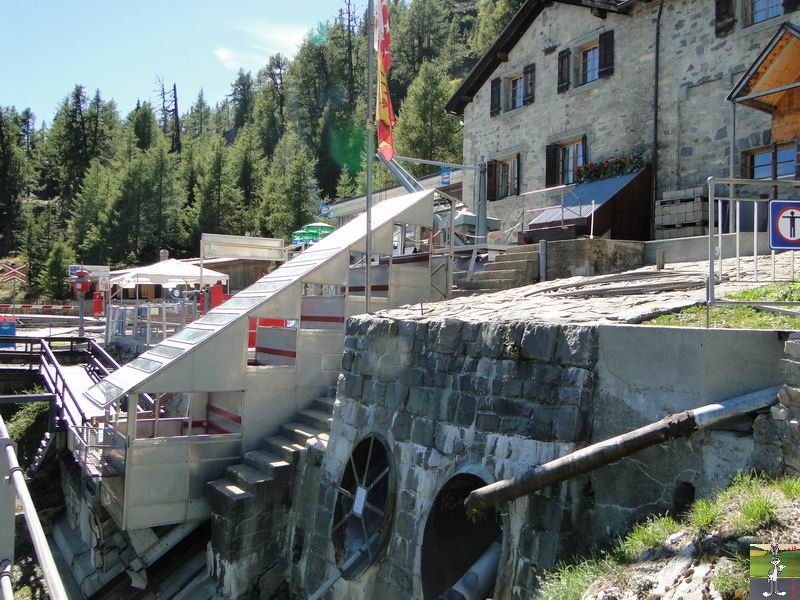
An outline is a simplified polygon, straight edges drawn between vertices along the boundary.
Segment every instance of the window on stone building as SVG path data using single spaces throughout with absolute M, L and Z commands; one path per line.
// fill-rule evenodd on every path
M 754 24 L 759 23 L 783 14 L 783 0 L 748 0 L 747 7 L 749 10 L 749 23 Z
M 508 94 L 509 101 L 508 110 L 513 110 L 523 106 L 524 92 L 524 81 L 522 75 L 513 77 L 509 81 L 509 96 Z
M 748 159 L 749 176 L 753 179 L 792 179 L 796 176 L 797 168 L 797 151 L 794 144 L 775 144 L 770 147 L 749 152 Z
M 510 157 L 498 160 L 492 160 L 487 163 L 487 199 L 491 201 L 519 194 L 520 186 L 520 155 L 517 154 Z
M 569 185 L 575 183 L 577 169 L 585 165 L 585 143 L 584 138 L 560 145 L 559 150 L 559 185 Z
M 599 58 L 600 54 L 599 45 L 595 44 L 581 49 L 580 85 L 583 85 L 599 79 Z

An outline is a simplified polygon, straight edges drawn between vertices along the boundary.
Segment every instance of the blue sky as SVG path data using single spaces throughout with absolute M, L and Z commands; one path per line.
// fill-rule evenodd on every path
M 343 3 L 338 0 L 136 0 L 0 0 L 4 25 L 0 48 L 0 106 L 30 107 L 36 115 L 38 127 L 43 119 L 50 123 L 57 106 L 77 82 L 83 84 L 91 95 L 97 87 L 105 99 L 114 97 L 123 116 L 134 107 L 137 99 L 154 100 L 155 79 L 158 74 L 169 84 L 177 82 L 180 111 L 186 110 L 201 88 L 212 105 L 228 93 L 236 72 L 240 67 L 255 71 L 275 51 L 293 55 L 305 32 L 319 22 L 334 17 Z

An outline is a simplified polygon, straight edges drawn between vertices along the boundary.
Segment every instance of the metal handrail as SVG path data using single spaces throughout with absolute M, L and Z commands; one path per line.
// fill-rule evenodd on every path
M 52 392 L 56 394 L 59 400 L 59 408 L 66 409 L 71 425 L 76 426 L 80 426 L 87 420 L 85 415 L 71 389 L 67 386 L 66 381 L 60 366 L 48 344 L 42 339 L 40 366 L 40 372 L 52 385 Z M 66 397 L 67 394 L 71 400 L 73 405 L 77 410 L 80 416 L 80 420 L 77 420 L 73 414 L 71 408 L 67 406 Z M 50 367 L 54 370 L 55 376 L 51 376 Z M 62 385 L 59 390 L 59 380 Z
M 16 456 L 13 444 L 7 440 L 4 450 L 9 468 L 8 477 L 13 484 L 22 509 L 27 526 L 50 596 L 54 600 L 68 600 L 67 594 L 58 572 L 53 556 L 51 552 L 22 471 Z M 9 436 L 2 417 L 0 417 L 0 437 L 9 440 Z M 3 577 L 3 594 L 5 597 L 8 584 L 4 581 L 8 578 Z M 3 563 L 8 559 L 2 559 Z M 13 592 L 10 598 L 13 600 Z

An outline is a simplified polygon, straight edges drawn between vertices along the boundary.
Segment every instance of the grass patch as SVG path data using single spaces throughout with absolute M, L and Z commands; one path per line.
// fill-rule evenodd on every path
M 723 507 L 717 500 L 703 498 L 697 500 L 688 514 L 688 521 L 694 528 L 700 532 L 706 532 L 710 530 L 721 522 L 725 514 Z
M 15 412 L 6 423 L 10 437 L 17 443 L 17 453 L 20 463 L 24 466 L 29 465 L 48 426 L 49 406 L 48 402 L 35 402 L 25 404 Z
M 579 600 L 590 585 L 600 576 L 613 570 L 618 567 L 614 561 L 591 559 L 574 565 L 561 564 L 554 570 L 548 572 L 544 575 L 539 593 L 539 600 Z
M 800 329 L 800 317 L 770 313 L 745 306 L 716 306 L 710 310 L 710 326 L 714 328 L 769 329 L 794 330 Z M 729 294 L 726 298 L 732 300 L 757 302 L 776 301 L 800 301 L 800 283 L 782 283 L 759 287 Z M 663 315 L 644 323 L 650 325 L 696 327 L 706 327 L 706 306 L 694 306 L 675 313 Z
M 646 551 L 655 549 L 663 545 L 667 538 L 681 529 L 681 524 L 669 515 L 652 517 L 635 527 L 620 543 L 616 554 L 622 562 L 631 562 L 636 560 Z
M 753 533 L 774 523 L 777 519 L 778 507 L 776 501 L 761 492 L 758 492 L 751 496 L 745 499 L 740 508 L 739 512 L 734 518 L 732 523 L 734 528 L 742 534 L 746 534 Z
M 736 561 L 729 567 L 718 570 L 712 581 L 714 586 L 724 600 L 747 600 L 749 597 L 749 578 L 748 580 L 749 567 L 746 560 L 738 556 Z
M 795 501 L 800 500 L 800 477 L 786 477 L 786 478 L 778 480 L 775 485 L 778 490 L 790 501 Z

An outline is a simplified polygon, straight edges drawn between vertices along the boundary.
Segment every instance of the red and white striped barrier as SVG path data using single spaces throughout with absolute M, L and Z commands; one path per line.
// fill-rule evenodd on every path
M 66 304 L 22 304 L 0 303 L 0 312 L 12 312 L 22 314 L 46 314 L 51 312 L 61 314 L 68 312 L 77 312 L 79 308 L 78 305 Z

